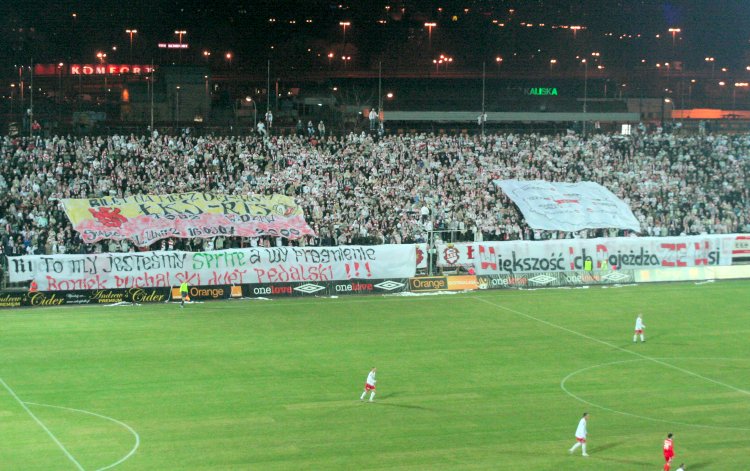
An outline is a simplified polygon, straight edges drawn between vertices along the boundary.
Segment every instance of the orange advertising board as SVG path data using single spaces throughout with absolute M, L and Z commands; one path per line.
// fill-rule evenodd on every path
M 447 276 L 448 286 L 448 290 L 453 291 L 475 290 L 478 289 L 478 281 L 476 275 L 465 275 L 461 276 Z

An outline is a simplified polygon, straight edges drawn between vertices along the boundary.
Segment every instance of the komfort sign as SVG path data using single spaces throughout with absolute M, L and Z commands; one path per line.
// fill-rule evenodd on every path
M 82 65 L 74 64 L 70 66 L 70 75 L 108 75 L 131 74 L 137 75 L 144 74 L 152 73 L 152 66 L 148 65 L 107 64 L 97 65 Z
M 55 76 L 61 73 L 64 75 L 124 75 L 122 74 L 139 75 L 151 73 L 154 67 L 150 65 L 128 64 L 69 64 L 66 69 L 62 69 L 58 64 L 35 64 L 34 69 L 34 75 L 41 76 Z

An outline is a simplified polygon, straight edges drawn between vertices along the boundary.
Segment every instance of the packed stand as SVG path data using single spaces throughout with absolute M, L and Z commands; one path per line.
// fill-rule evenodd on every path
M 750 165 L 750 136 L 600 135 L 585 139 L 577 135 L 546 136 L 509 134 L 481 136 L 431 135 L 426 134 L 376 137 L 352 134 L 342 137 L 309 138 L 297 136 L 256 137 L 134 136 L 30 138 L 3 138 L 0 168 L 0 249 L 4 255 L 136 251 L 129 242 L 104 241 L 93 245 L 82 244 L 56 199 L 204 191 L 232 194 L 284 194 L 294 196 L 305 212 L 307 221 L 318 235 L 294 243 L 305 245 L 404 243 L 428 241 L 429 233 L 436 230 L 444 240 L 502 240 L 630 235 L 616 230 L 585 231 L 577 234 L 533 231 L 525 223 L 517 208 L 492 182 L 497 179 L 539 179 L 558 182 L 594 181 L 600 183 L 628 203 L 641 223 L 641 235 L 663 236 L 684 234 L 750 232 L 750 199 L 747 176 Z M 286 240 L 226 238 L 181 239 L 156 242 L 150 249 L 208 250 L 245 246 L 286 244 Z

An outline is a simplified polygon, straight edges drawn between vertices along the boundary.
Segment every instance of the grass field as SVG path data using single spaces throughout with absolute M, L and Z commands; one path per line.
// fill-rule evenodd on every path
M 0 470 L 130 469 L 163 470 L 341 470 L 364 469 L 442 470 L 471 469 L 532 470 L 661 470 L 661 444 L 667 432 L 675 433 L 676 466 L 683 460 L 690 470 L 750 470 L 750 281 L 703 284 L 674 284 L 601 289 L 494 291 L 423 297 L 357 297 L 262 301 L 231 301 L 188 305 L 184 310 L 173 304 L 2 311 L 0 371 Z M 589 458 L 568 454 L 578 420 L 584 410 L 589 411 Z M 358 401 L 364 381 L 371 366 L 378 367 L 378 390 L 374 404 Z M 648 342 L 632 344 L 632 329 L 637 312 L 643 311 Z

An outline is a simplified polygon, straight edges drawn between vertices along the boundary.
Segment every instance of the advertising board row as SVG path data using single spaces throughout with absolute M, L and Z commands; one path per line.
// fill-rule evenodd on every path
M 277 283 L 261 283 L 238 285 L 189 286 L 189 296 L 191 301 L 201 301 L 246 298 L 324 296 L 336 296 L 348 294 L 383 294 L 404 292 L 409 290 L 409 279 L 389 279 Z M 179 288 L 173 287 L 153 287 L 149 288 L 103 289 L 63 291 L 25 292 L 10 292 L 0 293 L 0 308 L 46 306 L 130 303 L 156 303 L 180 300 Z
M 634 283 L 633 271 L 623 270 L 604 273 L 575 272 L 561 273 L 529 273 L 509 275 L 488 275 L 436 276 L 390 279 L 272 283 L 257 283 L 238 285 L 219 285 L 189 286 L 189 296 L 192 301 L 200 301 L 247 298 L 321 296 L 325 297 L 352 294 L 387 294 L 407 292 L 465 291 L 504 288 L 530 288 L 625 283 Z M 48 306 L 129 303 L 156 303 L 180 300 L 179 288 L 174 287 L 152 287 L 142 288 L 73 290 L 67 291 L 10 292 L 0 293 L 0 307 Z
M 582 271 L 572 272 L 519 273 L 515 274 L 447 276 L 411 278 L 409 287 L 411 292 L 458 291 L 509 288 L 524 288 L 528 289 L 550 287 L 626 284 L 635 283 L 635 278 L 632 270 L 619 270 L 618 271 L 596 272 L 586 272 Z

